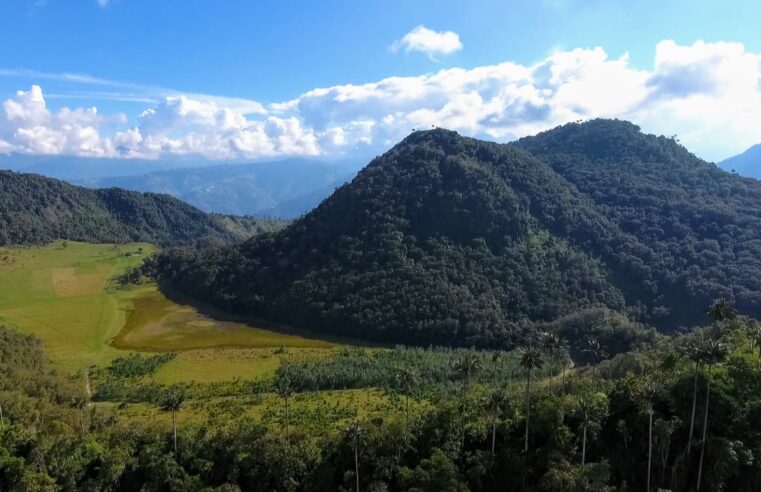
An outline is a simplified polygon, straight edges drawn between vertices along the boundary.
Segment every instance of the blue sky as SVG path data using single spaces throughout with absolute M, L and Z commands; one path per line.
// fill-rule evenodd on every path
M 361 147 L 382 149 L 410 130 L 410 125 L 439 124 L 472 135 L 506 141 L 569 120 L 600 116 L 632 118 L 647 130 L 679 135 L 686 145 L 708 159 L 719 159 L 761 140 L 761 128 L 755 126 L 758 80 L 753 84 L 761 43 L 758 27 L 761 5 L 756 1 L 600 1 L 596 0 L 472 1 L 364 1 L 38 0 L 7 0 L 0 9 L 0 99 L 14 103 L 15 118 L 5 107 L 5 123 L 0 118 L 0 152 L 65 153 L 92 155 L 156 156 L 165 153 L 198 153 L 214 158 L 253 158 L 281 155 L 347 154 Z M 539 71 L 528 75 L 511 70 L 482 82 L 472 69 L 501 66 L 506 62 L 528 69 L 548 63 L 567 71 L 586 69 L 586 92 L 574 87 L 572 74 L 548 89 L 538 82 Z M 714 145 L 705 141 L 716 129 L 688 124 L 714 107 L 732 107 L 724 118 L 742 122 L 723 128 Z M 599 91 L 599 80 L 610 81 L 607 106 L 591 102 L 574 109 L 565 96 Z M 727 80 L 712 78 L 711 69 L 736 71 L 747 79 L 741 88 L 748 101 L 741 104 L 729 92 Z M 449 70 L 449 80 L 461 69 L 473 76 L 447 93 L 450 82 L 419 79 Z M 596 69 L 583 55 L 552 62 L 554 55 L 580 49 L 593 58 L 596 46 L 605 52 Z M 329 92 L 327 96 L 303 98 L 315 88 L 345 87 L 348 83 L 363 90 Z M 714 101 L 701 101 L 692 81 L 703 76 L 698 85 L 712 88 Z M 368 86 L 397 76 L 409 80 L 392 88 Z M 644 88 L 650 91 L 622 106 L 615 103 Z M 76 121 L 76 135 L 61 135 L 68 120 Z M 355 104 L 368 91 L 377 91 L 376 100 Z M 44 100 L 46 114 L 26 110 Z M 666 76 L 670 98 L 665 102 L 665 86 L 655 86 Z M 418 90 L 426 93 L 415 100 L 399 103 Z M 521 86 L 496 99 L 501 87 Z M 465 115 L 467 108 L 482 105 L 479 114 Z M 663 53 L 659 71 L 656 50 L 660 45 Z M 697 103 L 705 104 L 704 113 L 693 111 Z M 625 54 L 624 67 L 614 65 Z M 97 118 L 87 111 L 97 106 Z

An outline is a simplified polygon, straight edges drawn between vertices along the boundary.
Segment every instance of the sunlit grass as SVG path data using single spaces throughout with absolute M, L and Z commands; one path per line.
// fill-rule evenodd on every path
M 113 279 L 141 262 L 155 247 L 140 243 L 119 245 L 58 242 L 42 247 L 0 249 L 0 322 L 26 333 L 32 333 L 42 339 L 49 357 L 58 368 L 69 373 L 81 372 L 93 364 L 104 368 L 115 358 L 134 351 L 175 351 L 179 355 L 155 375 L 156 381 L 165 384 L 195 381 L 201 383 L 237 379 L 255 379 L 272 376 L 281 362 L 272 350 L 285 345 L 293 355 L 300 350 L 331 349 L 335 344 L 318 338 L 279 332 L 215 318 L 201 313 L 194 307 L 170 300 L 152 283 L 118 286 Z

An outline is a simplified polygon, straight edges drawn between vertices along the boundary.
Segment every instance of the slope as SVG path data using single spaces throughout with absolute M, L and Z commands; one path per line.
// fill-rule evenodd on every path
M 0 171 L 0 245 L 44 244 L 59 238 L 90 242 L 122 242 L 139 241 L 155 243 L 183 243 L 200 242 L 221 243 L 245 238 L 262 231 L 277 228 L 278 224 L 254 219 L 207 214 L 168 195 L 131 192 L 115 188 L 99 190 L 90 190 L 38 175 Z
M 581 192 L 626 235 L 626 241 L 597 253 L 613 268 L 625 268 L 638 274 L 622 281 L 637 291 L 638 316 L 659 326 L 672 328 L 701 321 L 700 312 L 713 297 L 726 297 L 735 302 L 740 311 L 756 316 L 761 315 L 761 182 L 731 174 L 697 158 L 672 139 L 643 134 L 636 125 L 622 121 L 596 120 L 581 124 L 570 124 L 520 141 L 516 144 L 543 160 Z
M 256 238 L 236 247 L 198 251 L 174 251 L 159 255 L 151 266 L 160 279 L 192 295 L 209 300 L 228 309 L 320 331 L 392 342 L 489 345 L 510 344 L 522 335 L 532 320 L 549 320 L 586 307 L 604 305 L 618 309 L 625 308 L 624 294 L 613 285 L 610 270 L 580 247 L 601 237 L 618 237 L 616 227 L 594 209 L 589 201 L 544 164 L 517 148 L 462 137 L 448 130 L 417 132 L 372 162 L 349 184 L 342 187 L 310 213 L 275 236 Z

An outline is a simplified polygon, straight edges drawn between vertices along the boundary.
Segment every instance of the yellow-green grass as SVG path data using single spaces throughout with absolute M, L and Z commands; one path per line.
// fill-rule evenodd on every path
M 318 432 L 340 429 L 347 422 L 357 417 L 363 419 L 377 416 L 402 415 L 405 407 L 404 400 L 375 388 L 311 392 L 295 394 L 289 401 L 291 424 Z M 252 418 L 274 428 L 281 428 L 284 422 L 283 401 L 273 394 L 266 394 L 258 397 L 216 397 L 186 400 L 184 407 L 177 415 L 178 425 L 203 424 L 210 421 L 221 422 L 231 426 L 237 419 Z M 100 402 L 95 405 L 99 410 L 113 413 L 120 421 L 148 427 L 171 428 L 171 415 L 161 411 L 158 405 L 147 403 L 132 403 L 122 406 L 113 402 Z M 413 400 L 410 409 L 419 410 L 429 405 L 426 401 Z
M 134 351 L 177 351 L 179 356 L 159 370 L 154 380 L 167 384 L 187 381 L 208 382 L 259 378 L 274 374 L 281 359 L 273 354 L 273 348 L 287 346 L 291 355 L 302 351 L 306 354 L 335 347 L 334 343 L 316 338 L 259 328 L 238 322 L 216 319 L 200 312 L 194 307 L 169 300 L 152 282 L 139 285 L 119 286 L 112 280 L 140 262 L 155 249 L 147 244 L 101 245 L 70 242 L 30 248 L 0 248 L 0 322 L 42 339 L 49 357 L 59 369 L 74 373 L 93 365 L 106 366 L 115 358 Z
M 134 298 L 127 314 L 126 323 L 112 343 L 116 348 L 149 351 L 179 351 L 203 348 L 222 347 L 248 348 L 253 347 L 276 347 L 281 345 L 300 348 L 331 348 L 333 344 L 324 340 L 277 332 L 233 321 L 220 320 L 199 312 L 195 306 L 179 304 L 169 299 L 155 288 L 151 291 L 145 292 Z
M 116 290 L 111 287 L 111 278 L 142 262 L 143 255 L 153 252 L 153 246 L 146 244 L 108 245 L 57 242 L 44 247 L 0 249 L 0 310 L 0 320 L 21 331 L 39 336 L 43 341 L 49 357 L 61 368 L 75 371 L 93 364 L 105 364 L 118 355 L 118 351 L 108 344 L 124 323 L 124 311 L 119 307 L 134 294 L 133 289 Z M 137 253 L 141 247 L 143 253 L 126 255 L 128 253 Z
M 178 352 L 174 359 L 160 367 L 150 379 L 157 383 L 167 385 L 185 382 L 207 383 L 236 380 L 258 380 L 274 377 L 282 361 L 297 361 L 307 359 L 311 360 L 334 356 L 337 351 L 323 348 L 288 348 L 287 353 L 281 353 L 279 348 L 214 348 Z

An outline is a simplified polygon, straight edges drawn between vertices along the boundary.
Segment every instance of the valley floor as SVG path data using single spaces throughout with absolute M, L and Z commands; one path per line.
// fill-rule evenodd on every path
M 269 349 L 284 346 L 294 350 L 306 349 L 309 355 L 332 349 L 337 345 L 325 340 L 281 333 L 233 321 L 218 320 L 200 312 L 195 307 L 170 300 L 151 282 L 134 285 L 120 285 L 115 279 L 143 261 L 155 249 L 150 244 L 136 243 L 120 245 L 79 243 L 59 241 L 44 247 L 0 249 L 0 322 L 24 332 L 40 337 L 55 366 L 69 373 L 83 372 L 91 366 L 105 367 L 115 358 L 133 351 L 164 352 L 176 351 L 179 355 L 155 374 L 156 381 L 166 384 L 188 381 L 209 382 L 230 380 L 234 378 L 253 378 L 274 373 L 279 362 Z

